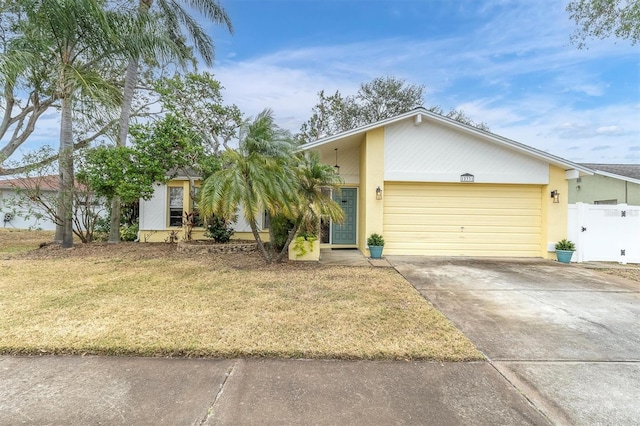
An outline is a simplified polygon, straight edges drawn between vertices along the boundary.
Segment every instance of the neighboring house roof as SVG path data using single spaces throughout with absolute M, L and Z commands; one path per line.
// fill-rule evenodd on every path
M 189 178 L 196 179 L 201 179 L 200 172 L 199 172 L 192 168 L 188 167 L 175 167 L 167 170 L 167 177 L 168 177 L 174 180 L 188 180 Z
M 436 113 L 429 111 L 423 107 L 420 107 L 405 113 L 351 130 L 310 142 L 301 146 L 299 150 L 306 150 L 311 149 L 343 139 L 350 139 L 358 137 L 371 130 L 401 121 L 412 117 L 418 123 L 422 122 L 423 118 L 430 120 L 445 126 L 478 136 L 488 141 L 545 161 L 554 165 L 567 169 L 574 169 L 589 175 L 593 174 L 593 170 L 584 166 L 564 159 L 515 141 L 477 128 L 460 122 Z
M 18 178 L 0 180 L 0 189 L 13 189 L 17 188 L 24 189 L 33 189 L 37 187 L 41 190 L 50 191 L 57 191 L 59 187 L 59 176 L 53 175 L 49 175 L 38 177 Z
M 640 164 L 608 164 L 586 163 L 580 163 L 584 166 L 594 170 L 596 174 L 600 174 L 601 175 L 619 179 L 634 183 L 640 184 Z
M 20 189 L 46 191 L 59 191 L 59 175 L 47 175 L 45 176 L 40 176 L 21 178 L 17 178 L 0 180 L 0 189 Z M 82 190 L 86 190 L 86 186 L 76 181 L 75 187 Z

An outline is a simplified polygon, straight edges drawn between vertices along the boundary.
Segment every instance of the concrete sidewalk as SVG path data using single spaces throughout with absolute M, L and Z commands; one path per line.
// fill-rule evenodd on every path
M 0 357 L 0 425 L 22 424 L 81 425 L 91 424 L 180 425 L 242 425 L 303 424 L 378 425 L 401 424 L 493 425 L 548 424 L 547 420 L 487 362 L 462 363 L 277 360 L 232 360 L 99 357 L 6 357 Z

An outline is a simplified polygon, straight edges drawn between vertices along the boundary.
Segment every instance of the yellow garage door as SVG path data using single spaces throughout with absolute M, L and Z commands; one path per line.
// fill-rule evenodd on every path
M 405 183 L 385 183 L 384 194 L 384 219 L 385 255 L 480 256 L 535 257 L 540 256 L 541 232 L 541 186 L 531 185 L 459 184 Z

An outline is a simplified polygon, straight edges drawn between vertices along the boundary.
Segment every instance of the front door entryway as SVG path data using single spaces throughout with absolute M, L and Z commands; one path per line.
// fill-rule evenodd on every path
M 343 245 L 356 245 L 356 234 L 357 228 L 356 224 L 357 212 L 357 188 L 343 188 L 339 191 L 334 192 L 333 198 L 342 208 L 345 213 L 345 222 L 342 224 L 333 223 L 332 230 L 332 244 Z

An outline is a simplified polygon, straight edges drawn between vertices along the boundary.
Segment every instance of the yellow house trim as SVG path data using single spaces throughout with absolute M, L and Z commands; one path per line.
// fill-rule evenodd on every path
M 568 182 L 565 175 L 565 170 L 553 165 L 549 165 L 549 183 L 542 186 L 541 192 L 542 202 L 541 223 L 542 232 L 540 253 L 542 258 L 555 259 L 555 253 L 551 251 L 549 246 L 562 239 L 567 237 L 568 221 Z M 558 191 L 559 195 L 559 202 L 556 204 L 551 196 L 551 191 Z
M 376 200 L 376 188 L 381 187 L 384 199 L 384 127 L 380 127 L 368 131 L 360 147 L 360 180 L 359 203 L 361 207 L 358 216 L 359 220 L 358 227 L 359 232 L 357 240 L 358 242 L 358 247 L 363 253 L 368 254 L 366 243 L 367 237 L 373 233 L 383 234 L 383 206 L 384 200 Z

